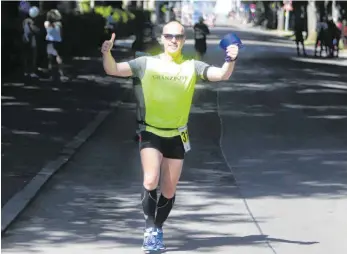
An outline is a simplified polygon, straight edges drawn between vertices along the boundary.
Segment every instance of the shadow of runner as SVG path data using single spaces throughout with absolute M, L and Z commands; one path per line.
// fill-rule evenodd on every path
M 309 242 L 301 241 L 296 241 L 281 239 L 272 238 L 266 235 L 258 235 L 236 236 L 231 236 L 229 235 L 221 236 L 199 237 L 195 237 L 190 235 L 185 237 L 180 237 L 178 240 L 182 242 L 179 245 L 166 248 L 168 253 L 172 252 L 183 251 L 190 251 L 199 249 L 203 252 L 214 252 L 208 249 L 215 247 L 232 246 L 236 246 L 241 245 L 246 246 L 248 245 L 253 246 L 259 244 L 264 244 L 266 241 L 275 242 L 304 245 L 310 245 L 320 243 L 316 242 L 307 241 Z

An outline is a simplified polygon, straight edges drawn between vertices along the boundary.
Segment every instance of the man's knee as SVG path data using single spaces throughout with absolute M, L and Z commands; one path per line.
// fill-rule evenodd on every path
M 159 179 L 159 175 L 153 174 L 145 174 L 144 177 L 143 185 L 145 189 L 149 190 L 153 190 L 157 188 L 158 186 Z
M 164 196 L 168 199 L 170 199 L 174 197 L 175 195 L 176 189 L 176 185 L 172 186 L 174 185 L 168 186 L 169 185 L 164 185 L 162 186 L 161 184 L 160 189 L 160 190 L 163 196 Z

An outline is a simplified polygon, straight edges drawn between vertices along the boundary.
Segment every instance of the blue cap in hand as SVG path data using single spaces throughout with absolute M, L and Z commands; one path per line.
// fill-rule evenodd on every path
M 219 46 L 224 50 L 226 50 L 227 47 L 231 45 L 236 45 L 240 48 L 243 48 L 244 46 L 242 42 L 238 36 L 234 33 L 230 33 L 226 35 L 225 35 L 221 41 L 220 40 Z

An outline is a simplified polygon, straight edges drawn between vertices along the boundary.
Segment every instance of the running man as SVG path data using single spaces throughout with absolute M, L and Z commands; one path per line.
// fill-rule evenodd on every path
M 302 18 L 295 20 L 294 34 L 295 32 L 295 39 L 297 51 L 297 55 L 300 56 L 300 48 L 299 43 L 300 45 L 301 43 L 304 56 L 307 56 L 306 50 L 305 49 L 303 33 L 304 31 L 304 22 Z
M 226 51 L 225 61 L 221 69 L 200 61 L 185 59 L 182 55 L 182 50 L 185 40 L 185 29 L 178 21 L 171 21 L 164 26 L 161 38 L 164 45 L 164 53 L 153 56 L 142 56 L 126 62 L 116 63 L 110 52 L 114 44 L 115 34 L 113 34 L 110 40 L 103 43 L 101 51 L 103 55 L 103 65 L 105 72 L 109 75 L 124 77 L 138 77 L 141 81 L 141 85 L 136 88 L 136 97 L 138 101 L 141 118 L 139 122 L 140 134 L 139 148 L 143 172 L 143 191 L 141 197 L 145 221 L 144 239 L 142 248 L 146 251 L 161 250 L 165 249 L 163 241 L 163 226 L 174 204 L 176 187 L 181 174 L 185 153 L 190 150 L 190 145 L 187 126 L 195 85 L 198 78 L 210 81 L 217 81 L 228 80 L 234 69 L 238 53 L 238 47 L 234 45 L 229 46 Z M 157 190 L 159 179 L 161 196 L 157 199 Z
M 195 45 L 195 49 L 197 53 L 197 57 L 200 61 L 202 59 L 205 54 L 207 50 L 206 36 L 209 34 L 210 34 L 210 32 L 207 26 L 204 22 L 204 21 L 203 17 L 199 17 L 199 22 L 195 24 L 193 28 L 194 30 Z

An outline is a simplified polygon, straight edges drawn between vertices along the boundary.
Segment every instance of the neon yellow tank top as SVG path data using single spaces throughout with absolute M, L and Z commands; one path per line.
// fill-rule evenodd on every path
M 135 86 L 135 93 L 138 103 L 138 119 L 146 123 L 142 128 L 159 136 L 166 137 L 170 137 L 179 135 L 178 128 L 187 125 L 195 87 L 197 79 L 197 74 L 201 76 L 208 65 L 202 62 L 193 60 L 183 60 L 178 63 L 162 61 L 158 56 L 154 57 L 141 57 L 131 61 L 129 63 L 135 76 L 139 78 L 138 86 Z

